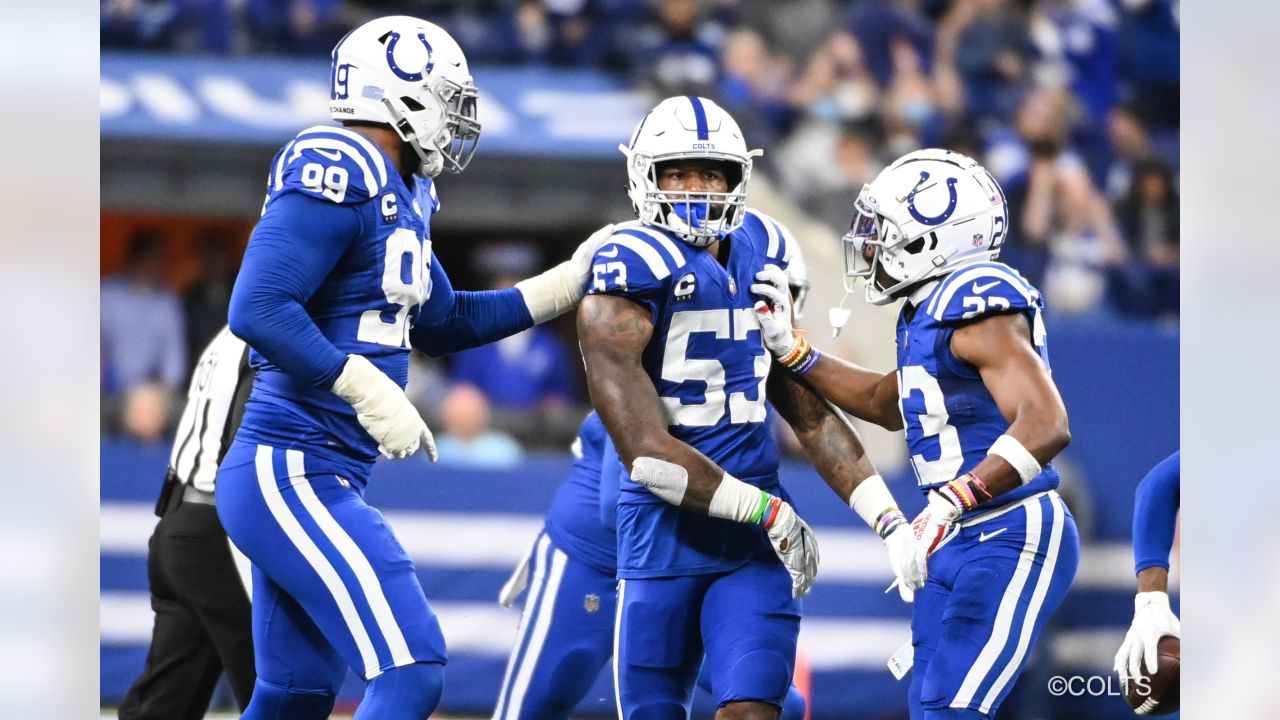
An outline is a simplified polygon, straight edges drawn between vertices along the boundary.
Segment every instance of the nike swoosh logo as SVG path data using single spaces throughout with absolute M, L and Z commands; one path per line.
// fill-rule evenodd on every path
M 602 250 L 597 253 L 598 256 L 608 258 L 617 257 L 619 253 L 619 249 L 616 245 L 611 248 L 611 252 Z
M 974 294 L 981 294 L 993 288 L 1001 282 L 997 280 L 981 286 L 978 282 L 973 283 L 972 289 Z
M 980 543 L 992 538 L 1008 530 L 1010 528 L 1006 527 L 989 533 L 980 533 L 978 540 Z
M 340 161 L 342 156 L 339 151 L 330 151 L 317 148 L 313 148 L 314 151 L 334 161 Z

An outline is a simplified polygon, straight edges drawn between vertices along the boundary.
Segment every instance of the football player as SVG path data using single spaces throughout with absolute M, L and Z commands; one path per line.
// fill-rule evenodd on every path
M 510 655 L 493 720 L 565 720 L 582 700 L 613 653 L 613 629 L 617 595 L 617 567 L 615 511 L 623 469 L 619 458 L 598 416 L 593 412 L 584 420 L 572 448 L 574 463 L 570 476 L 558 488 L 546 516 L 543 532 L 500 594 L 500 603 L 509 608 L 528 587 L 516 641 Z M 795 314 L 799 320 L 809 285 L 799 247 L 793 247 L 787 278 L 795 298 Z M 782 720 L 802 720 L 806 707 L 805 699 L 792 684 L 782 706 Z M 708 675 L 699 675 L 699 686 L 710 691 Z
M 1050 462 L 1070 441 L 1066 410 L 1050 375 L 1041 295 L 1013 269 L 994 260 L 1007 234 L 1008 211 L 1003 193 L 991 175 L 970 157 L 930 148 L 904 155 L 860 191 L 850 232 L 845 235 L 846 279 L 863 278 L 867 300 L 876 305 L 904 299 L 897 325 L 897 371 L 874 372 L 821 353 L 792 333 L 784 278 L 769 270 L 760 275 L 758 310 L 767 345 L 783 365 L 845 411 L 891 430 L 905 429 L 910 458 L 927 505 L 912 523 L 916 538 L 929 554 L 927 583 L 915 596 L 913 615 L 914 672 L 909 693 L 912 720 L 991 718 L 1009 691 L 1047 619 L 1062 601 L 1078 567 L 1079 549 L 1075 522 L 1056 491 L 1060 477 Z
M 304 130 L 280 150 L 270 165 L 267 200 L 251 238 L 230 300 L 230 326 L 250 347 L 257 378 L 240 428 L 219 469 L 216 498 L 219 515 L 232 541 L 254 562 L 254 641 L 258 679 L 245 718 L 326 718 L 348 666 L 368 683 L 357 718 L 426 718 L 438 703 L 446 657 L 443 637 L 409 559 L 379 511 L 364 502 L 363 491 L 378 452 L 392 458 L 408 457 L 423 444 L 434 461 L 433 436 L 404 394 L 410 346 L 440 354 L 509 335 L 564 312 L 578 301 L 590 269 L 591 240 L 570 260 L 509 290 L 478 293 L 455 292 L 431 249 L 430 216 L 441 207 L 433 179 L 442 172 L 461 172 L 472 157 L 481 130 L 475 118 L 477 93 L 461 49 L 445 31 L 430 22 L 399 16 L 373 19 L 345 36 L 332 51 L 330 112 L 342 127 L 318 126 Z
M 791 682 L 803 596 L 817 571 L 817 547 L 811 531 L 793 510 L 778 480 L 778 452 L 767 426 L 766 396 L 792 427 L 823 478 L 887 539 L 895 569 L 923 577 L 923 562 L 902 515 L 848 424 L 802 382 L 772 369 L 748 289 L 756 274 L 768 265 L 786 271 L 795 241 L 779 223 L 744 206 L 752 162 L 759 151 L 749 151 L 735 120 L 712 101 L 697 97 L 673 97 L 660 102 L 640 123 L 625 147 L 630 195 L 639 220 L 619 225 L 594 258 L 592 285 L 578 312 L 578 328 L 591 398 L 630 476 L 622 485 L 616 511 L 619 590 L 614 665 L 620 718 L 685 718 L 698 669 L 707 675 L 720 718 L 777 718 Z
M 1139 484 L 1136 492 L 1133 523 L 1133 539 L 1138 592 L 1135 597 L 1135 611 L 1134 618 L 1123 643 L 1115 656 L 1114 669 L 1121 678 L 1143 677 L 1143 667 L 1149 675 L 1157 671 L 1158 641 L 1165 636 L 1180 638 L 1180 620 L 1172 611 L 1168 595 L 1169 558 L 1175 532 L 1180 502 L 1180 452 L 1175 452 L 1152 469 Z

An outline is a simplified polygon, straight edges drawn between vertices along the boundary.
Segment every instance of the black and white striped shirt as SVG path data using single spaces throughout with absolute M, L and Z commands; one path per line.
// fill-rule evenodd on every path
M 178 428 L 170 459 L 170 466 L 180 482 L 191 485 L 201 491 L 213 493 L 218 466 L 238 427 L 252 383 L 253 373 L 248 364 L 248 345 L 224 327 L 203 352 L 195 369 L 188 391 L 187 400 Z

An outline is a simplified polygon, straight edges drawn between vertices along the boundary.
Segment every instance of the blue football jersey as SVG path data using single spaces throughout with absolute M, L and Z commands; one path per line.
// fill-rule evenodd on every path
M 960 268 L 938 282 L 920 289 L 901 309 L 897 325 L 897 354 L 900 409 L 904 420 L 909 456 L 921 490 L 927 492 L 975 468 L 985 457 L 993 442 L 1010 427 L 975 368 L 956 357 L 949 348 L 954 329 L 989 314 L 1020 313 L 1027 318 L 1034 346 L 1047 367 L 1049 363 L 1041 294 L 1011 267 L 997 262 L 984 262 Z M 1059 476 L 1053 465 L 1046 465 L 1041 474 L 1020 488 L 987 501 L 973 512 L 984 511 L 1058 486 Z
M 574 459 L 573 468 L 569 476 L 557 489 L 545 520 L 546 531 L 554 543 L 571 557 L 611 576 L 616 572 L 616 535 L 614 529 L 603 522 L 600 505 L 602 482 L 617 482 L 617 478 L 602 479 L 603 453 L 607 444 L 607 433 L 597 414 L 592 411 L 583 422 L 572 448 Z
M 772 361 L 764 346 L 749 287 L 765 264 L 787 268 L 791 240 L 783 227 L 763 214 L 748 209 L 743 225 L 730 235 L 727 265 L 705 250 L 684 242 L 672 233 L 636 222 L 622 224 L 594 256 L 591 294 L 612 294 L 635 301 L 650 310 L 654 332 L 641 361 L 667 413 L 668 431 L 743 481 L 778 493 L 778 451 L 768 428 L 765 385 Z M 617 509 L 619 577 L 645 577 L 722 571 L 737 567 L 764 552 L 772 554 L 760 529 L 678 510 L 625 478 Z
M 305 305 L 305 310 L 327 340 L 343 353 L 363 355 L 403 388 L 408 378 L 409 331 L 420 307 L 430 296 L 431 244 L 428 217 L 440 207 L 432 182 L 414 175 L 414 188 L 407 185 L 383 151 L 363 136 L 341 127 L 318 126 L 302 131 L 276 154 L 271 166 L 263 214 L 270 212 L 274 200 L 288 193 L 299 193 L 316 199 L 355 207 L 361 214 L 362 231 Z M 250 358 L 258 376 L 240 430 L 240 439 L 279 446 L 307 445 L 319 453 L 350 460 L 354 471 L 365 470 L 377 454 L 377 444 L 357 422 L 354 410 L 335 394 L 295 378 L 255 351 Z

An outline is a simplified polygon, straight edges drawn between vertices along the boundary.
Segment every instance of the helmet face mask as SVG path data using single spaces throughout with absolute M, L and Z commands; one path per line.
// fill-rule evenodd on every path
M 862 189 L 855 204 L 855 214 L 843 241 L 846 268 L 844 280 L 846 291 L 852 292 L 855 279 L 864 278 L 866 301 L 880 306 L 899 298 L 923 282 L 947 274 L 964 265 L 995 259 L 1006 236 L 1007 206 L 1002 191 L 992 176 L 973 159 L 950 151 L 931 149 L 913 152 L 899 159 Z
M 450 78 L 436 77 L 425 81 L 426 92 L 418 97 L 404 96 L 397 102 L 389 98 L 382 98 L 393 127 L 402 139 L 411 146 L 421 161 L 419 174 L 432 178 L 444 171 L 460 173 L 467 167 L 477 149 L 481 126 L 476 118 L 478 91 L 473 83 L 460 84 Z
M 671 231 L 684 241 L 699 247 L 709 246 L 740 226 L 745 217 L 746 194 L 753 159 L 760 151 L 748 151 L 738 126 L 731 116 L 709 99 L 674 96 L 663 101 L 648 114 L 633 134 L 630 144 L 618 147 L 627 158 L 629 194 L 638 217 L 643 223 Z M 713 161 L 723 164 L 729 186 L 726 192 L 665 190 L 659 187 L 661 168 L 667 164 L 691 161 Z
M 468 70 L 463 51 L 445 30 L 429 22 L 406 16 L 390 16 L 373 20 L 348 33 L 333 49 L 330 111 L 334 120 L 371 122 L 390 126 L 421 160 L 416 172 L 425 177 L 433 177 L 444 171 L 457 173 L 465 169 L 475 152 L 481 129 L 477 117 L 478 92 Z
M 709 245 L 741 225 L 745 213 L 746 193 L 746 180 L 750 173 L 750 165 L 739 160 L 680 154 L 676 156 L 654 158 L 648 164 L 648 184 L 642 204 L 641 219 L 652 218 L 651 224 L 665 227 L 679 234 L 694 245 Z M 724 171 L 729 187 L 728 191 L 661 189 L 662 171 L 669 166 L 680 166 L 685 163 L 701 162 L 714 159 Z

